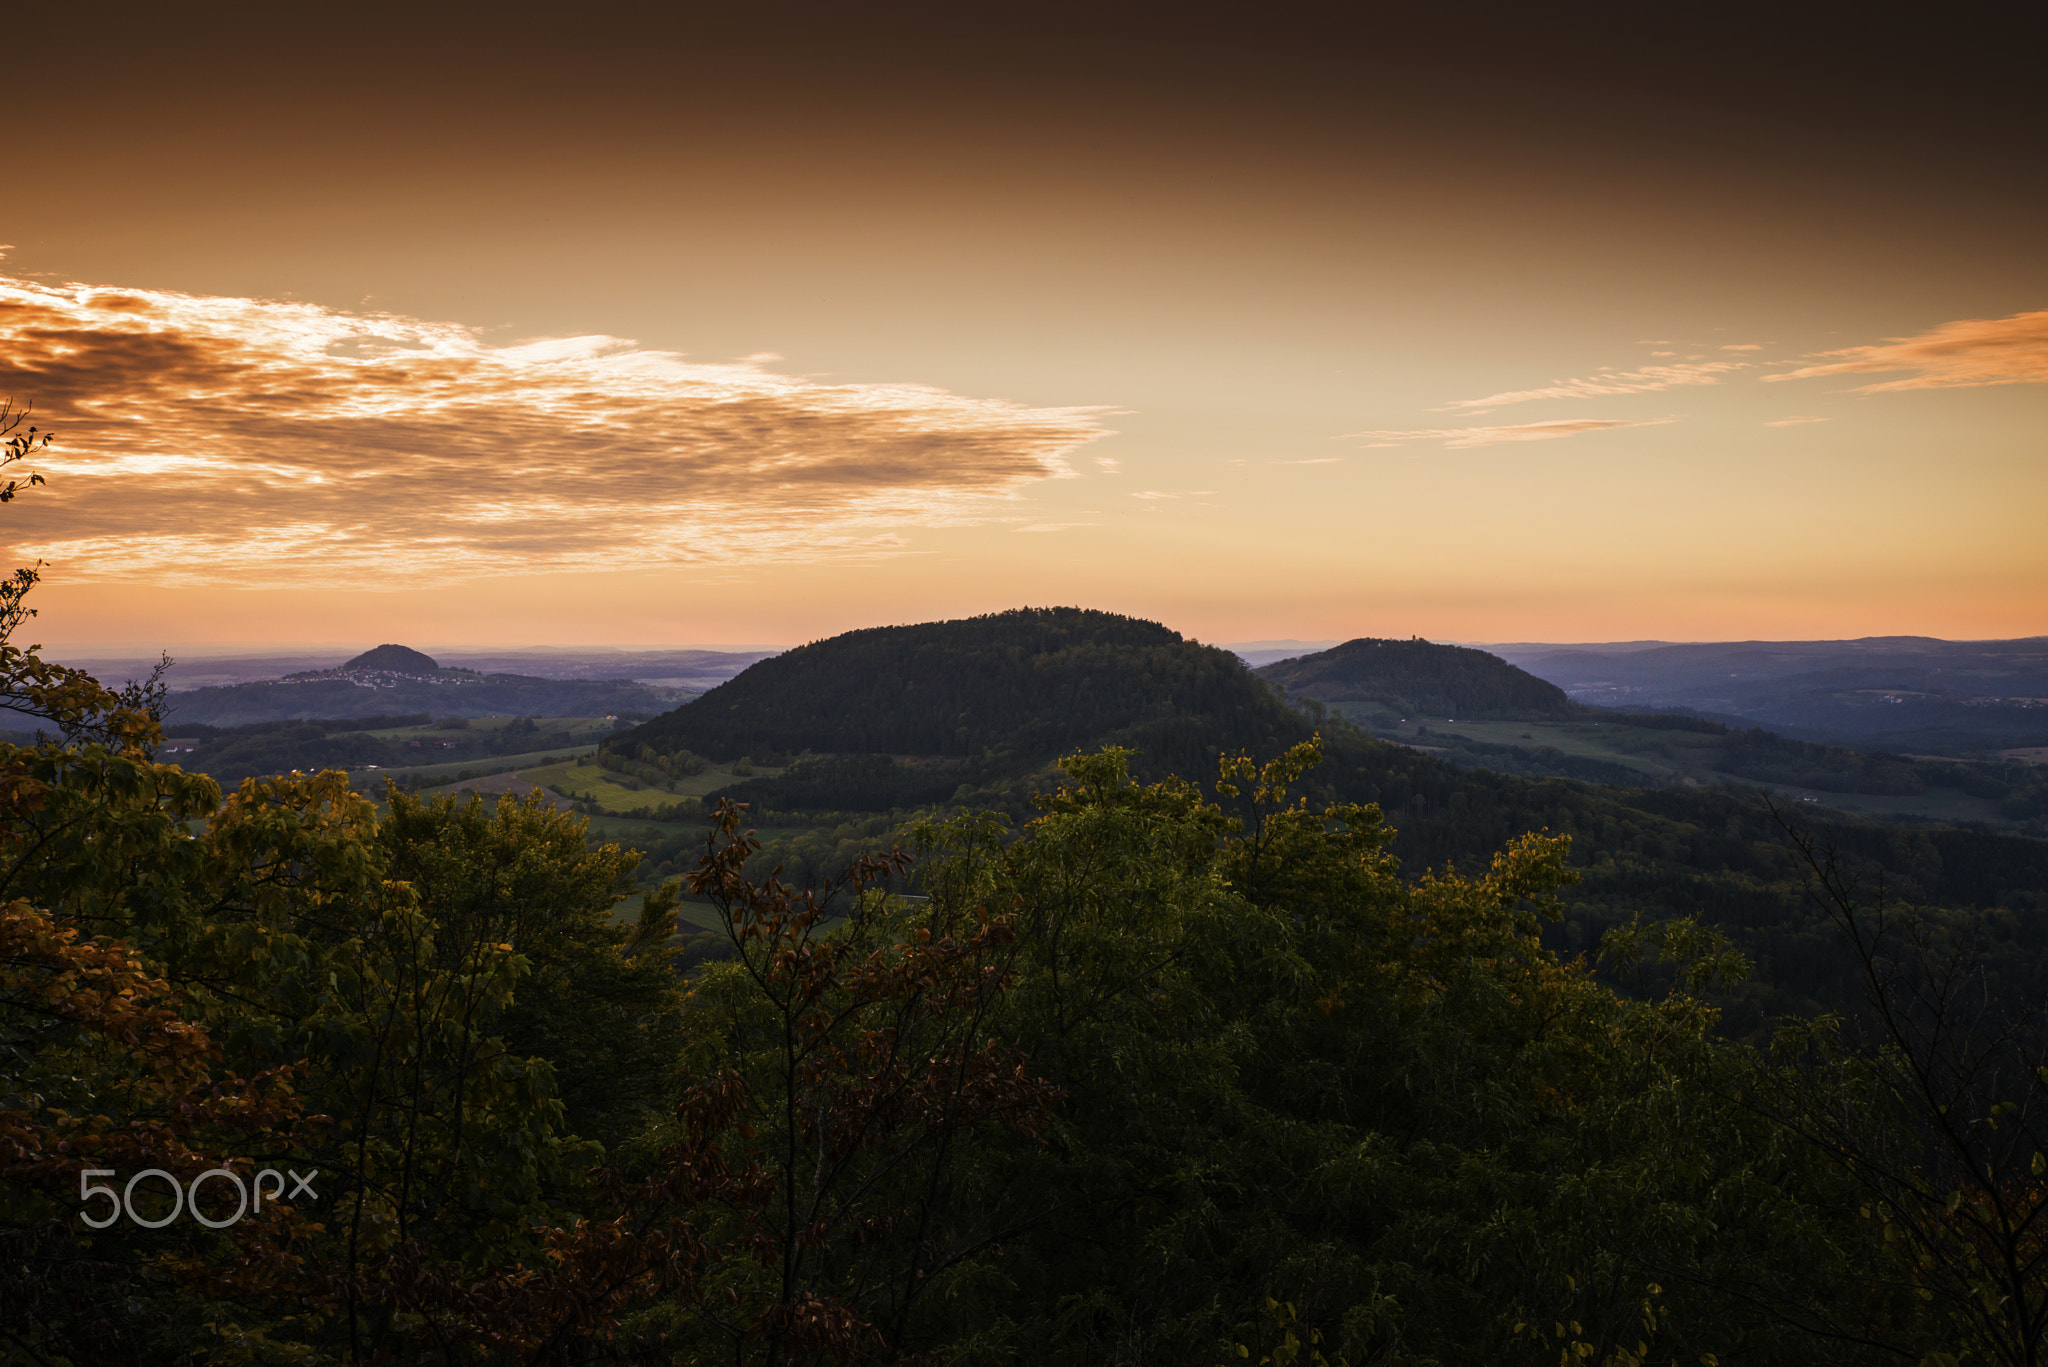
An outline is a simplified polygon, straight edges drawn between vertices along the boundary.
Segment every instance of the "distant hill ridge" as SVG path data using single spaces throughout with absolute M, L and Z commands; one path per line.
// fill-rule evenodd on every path
M 167 700 L 167 717 L 174 725 L 235 726 L 284 720 L 345 719 L 419 711 L 437 717 L 526 716 L 647 716 L 671 706 L 689 690 L 654 686 L 624 679 L 554 679 L 441 667 L 432 656 L 402 645 L 387 642 L 334 667 L 289 674 L 279 678 L 180 691 Z
M 1584 715 L 1586 711 L 1555 685 L 1538 678 L 1485 651 L 1429 642 L 1418 637 L 1407 640 L 1358 638 L 1324 651 L 1268 665 L 1256 671 L 1260 677 L 1285 688 L 1290 695 L 1328 702 L 1376 702 L 1407 717 L 1484 720 L 1564 720 Z
M 690 751 L 718 761 L 773 755 L 866 756 L 848 771 L 878 803 L 900 778 L 902 801 L 929 800 L 911 791 L 950 793 L 954 783 L 1015 775 L 1078 748 L 1121 742 L 1143 751 L 1142 770 L 1209 774 L 1218 748 L 1268 750 L 1305 737 L 1307 725 L 1227 651 L 1193 642 L 1160 624 L 1106 612 L 1064 607 L 1021 609 L 954 621 L 865 629 L 814 642 L 761 662 L 672 712 L 613 738 L 606 745 L 629 758 Z M 922 757 L 925 773 L 879 762 L 886 756 Z

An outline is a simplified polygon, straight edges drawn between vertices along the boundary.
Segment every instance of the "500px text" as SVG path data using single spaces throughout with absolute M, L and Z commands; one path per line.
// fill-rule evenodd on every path
M 173 1173 L 154 1167 L 135 1173 L 118 1193 L 113 1186 L 92 1182 L 95 1177 L 118 1177 L 113 1169 L 84 1169 L 80 1175 L 82 1204 L 102 1195 L 112 1206 L 103 1219 L 95 1219 L 89 1211 L 81 1210 L 80 1219 L 92 1229 L 105 1229 L 126 1213 L 131 1222 L 146 1228 L 161 1228 L 171 1223 L 188 1205 L 193 1219 L 211 1229 L 222 1229 L 237 1223 L 251 1208 L 250 1189 L 240 1175 L 227 1168 L 214 1168 L 194 1176 L 188 1188 L 180 1185 Z M 303 1177 L 291 1170 L 286 1170 L 294 1184 L 288 1196 L 285 1191 L 285 1175 L 266 1167 L 254 1177 L 254 1209 L 260 1213 L 265 1197 L 265 1179 L 276 1180 L 269 1194 L 273 1201 L 295 1199 L 302 1191 L 311 1199 L 319 1199 L 310 1182 L 319 1175 L 316 1168 Z M 211 1219 L 198 1206 L 200 1186 L 212 1178 L 232 1182 L 241 1200 L 233 1215 L 221 1220 Z M 146 1178 L 162 1178 L 174 1198 L 169 1213 L 153 1219 L 137 1213 L 133 1199 L 136 1186 Z

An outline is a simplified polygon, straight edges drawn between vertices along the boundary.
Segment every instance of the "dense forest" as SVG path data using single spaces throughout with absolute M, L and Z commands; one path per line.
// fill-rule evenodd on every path
M 1705 994 L 1747 966 L 1697 920 L 1617 926 L 1599 948 L 1608 971 L 1648 985 L 1622 994 L 1542 942 L 1573 882 L 1562 837 L 1516 837 L 1471 874 L 1399 877 L 1377 810 L 1302 803 L 1317 748 L 1227 766 L 1216 789 L 1132 780 L 1123 751 L 1071 758 L 1023 831 L 973 812 L 906 832 L 904 853 L 801 890 L 748 875 L 758 844 L 728 807 L 684 882 L 726 929 L 717 959 L 672 952 L 673 902 L 651 897 L 631 924 L 607 917 L 633 858 L 538 803 L 392 800 L 381 821 L 333 775 L 249 781 L 235 795 L 146 759 L 149 721 L 115 709 L 92 718 L 106 739 L 17 753 L 4 948 L 9 1064 L 0 1314 L 12 1339 L 46 1361 L 747 1362 L 1728 1362 L 2024 1361 L 2048 1288 L 2002 1256 L 2037 1237 L 2000 1224 L 2038 1189 L 1971 1180 L 1973 1171 L 2029 1172 L 2036 1082 L 2025 1068 L 1945 1088 L 1937 1112 L 1827 1020 L 1792 1023 L 1770 1050 L 1728 1041 Z M 242 1215 L 233 1179 L 318 1172 L 316 1196 L 276 1183 L 262 1215 Z M 1979 1031 L 1951 1009 L 1938 1042 L 1978 1048 Z M 914 897 L 863 894 L 861 880 L 905 883 Z M 1871 924 L 1848 900 L 1837 938 Z M 1824 891 L 1839 862 L 1810 850 Z
M 385 797 L 381 812 L 334 770 L 219 782 L 165 761 L 160 690 L 115 690 L 12 644 L 34 569 L 0 587 L 0 695 L 44 730 L 0 759 L 0 1332 L 11 1359 L 36 1363 L 1339 1364 L 2037 1364 L 2048 1336 L 2048 1035 L 2043 844 L 1972 831 L 1805 824 L 1743 792 L 1628 791 L 1465 771 L 1290 708 L 1241 668 L 1148 624 L 1062 610 L 806 647 L 825 674 L 911 647 L 893 681 L 846 673 L 844 705 L 816 697 L 802 670 L 767 674 L 788 722 L 735 686 L 618 739 L 615 770 L 676 781 L 716 759 L 815 752 L 782 776 L 844 793 L 981 780 L 947 807 L 841 823 L 811 866 L 777 877 L 747 808 L 719 803 L 678 874 L 619 915 L 641 858 L 545 800 Z M 1814 1008 L 1763 1021 L 1748 982 L 1810 971 Z M 679 936 L 680 898 L 711 928 Z M 1007 753 L 996 698 L 1020 720 Z
M 1292 695 L 1327 702 L 1375 702 L 1403 716 L 1523 720 L 1572 718 L 1586 712 L 1555 685 L 1539 679 L 1484 651 L 1415 640 L 1359 638 L 1323 651 L 1267 665 L 1256 672 Z

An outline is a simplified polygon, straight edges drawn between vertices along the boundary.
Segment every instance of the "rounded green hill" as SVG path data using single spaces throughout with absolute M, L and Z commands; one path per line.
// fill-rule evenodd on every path
M 612 739 L 609 747 L 626 754 L 692 752 L 719 761 L 768 755 L 878 755 L 963 759 L 1014 773 L 1078 749 L 1114 742 L 1138 747 L 1146 760 L 1186 773 L 1211 773 L 1218 746 L 1266 751 L 1306 735 L 1305 725 L 1230 653 L 1188 640 L 1158 623 L 1082 608 L 1026 608 L 967 619 L 853 631 L 766 659 L 686 705 Z

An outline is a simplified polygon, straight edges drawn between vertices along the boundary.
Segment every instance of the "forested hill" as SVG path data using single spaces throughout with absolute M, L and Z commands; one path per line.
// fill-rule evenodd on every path
M 1561 689 L 1484 651 L 1424 641 L 1358 638 L 1328 650 L 1269 665 L 1256 671 L 1260 676 L 1285 688 L 1291 695 L 1329 702 L 1375 702 L 1408 717 L 1520 720 L 1567 719 L 1585 712 Z
M 693 752 L 715 760 L 804 754 L 912 756 L 967 761 L 990 770 L 1038 765 L 1077 748 L 1118 741 L 1143 749 L 1148 762 L 1207 773 L 1217 745 L 1264 750 L 1305 735 L 1303 723 L 1229 652 L 1195 643 L 1156 623 L 1081 608 L 1027 608 L 962 620 L 859 630 L 813 643 L 753 665 L 738 676 L 675 710 L 614 739 L 610 747 L 624 754 Z

